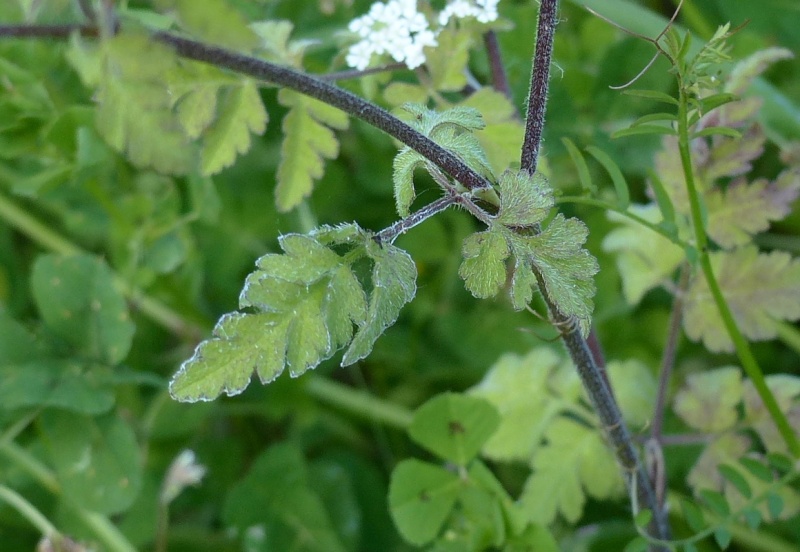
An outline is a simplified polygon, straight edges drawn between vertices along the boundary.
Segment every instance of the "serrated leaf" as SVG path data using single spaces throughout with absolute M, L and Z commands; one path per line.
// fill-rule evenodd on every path
M 540 443 L 546 429 L 563 407 L 563 402 L 557 397 L 547 393 L 530 391 L 550 389 L 549 379 L 552 373 L 564 360 L 549 348 L 538 347 L 524 356 L 505 354 L 492 365 L 480 383 L 469 390 L 470 394 L 486 399 L 497 409 L 501 416 L 500 425 L 484 446 L 483 453 L 486 457 L 500 461 L 510 461 L 514 460 L 529 461 Z
M 0 367 L 0 404 L 4 410 L 38 407 L 53 407 L 80 413 L 95 415 L 106 412 L 112 408 L 115 402 L 115 398 L 110 371 L 107 367 L 73 360 L 42 359 L 23 363 L 3 363 Z
M 580 518 L 587 495 L 600 499 L 608 498 L 617 494 L 622 488 L 622 481 L 613 455 L 598 432 L 566 418 L 559 418 L 551 424 L 546 433 L 547 445 L 540 448 L 532 462 L 533 472 L 525 484 L 520 501 L 530 520 L 547 525 L 551 523 L 559 512 L 569 523 L 575 523 Z
M 622 278 L 623 294 L 627 302 L 632 305 L 637 305 L 648 291 L 668 280 L 683 260 L 685 255 L 682 249 L 659 234 L 621 215 L 609 213 L 609 219 L 623 225 L 609 232 L 603 240 L 602 246 L 605 251 L 616 254 L 616 260 L 618 271 Z M 629 211 L 650 222 L 657 223 L 661 220 L 659 208 L 654 204 L 642 205 L 631 205 Z
M 499 223 L 512 227 L 527 227 L 536 225 L 544 220 L 554 204 L 554 200 L 552 190 L 544 176 L 539 173 L 531 175 L 526 171 L 514 171 L 508 170 L 501 175 L 498 185 L 501 202 L 499 211 L 496 219 Z
M 755 341 L 770 339 L 777 335 L 775 320 L 797 320 L 800 316 L 800 262 L 784 252 L 759 253 L 755 246 L 748 246 L 729 252 L 715 252 L 710 254 L 714 272 L 739 328 L 746 337 Z M 696 341 L 701 340 L 708 349 L 714 352 L 733 351 L 733 346 L 706 283 L 705 278 L 699 274 L 692 280 L 686 297 L 684 315 L 684 327 L 688 337 Z
M 170 72 L 177 70 L 177 58 L 173 50 L 142 35 L 121 33 L 103 42 L 98 54 L 100 82 L 95 98 L 98 104 L 96 114 L 97 128 L 102 137 L 116 150 L 126 154 L 133 164 L 143 168 L 153 168 L 164 174 L 185 174 L 192 167 L 193 151 L 180 123 L 172 111 L 172 99 L 165 83 Z
M 46 254 L 38 257 L 34 265 L 31 280 L 33 295 L 43 319 L 50 329 L 85 355 L 110 364 L 117 364 L 127 356 L 136 327 L 130 319 L 125 299 L 116 287 L 112 273 L 104 261 L 87 254 L 64 256 Z
M 101 417 L 90 417 L 61 410 L 47 409 L 41 414 L 40 421 L 42 439 L 64 495 L 72 501 L 90 510 L 105 514 L 116 514 L 126 511 L 137 496 L 142 483 L 142 466 L 138 446 L 133 430 L 121 419 L 113 415 Z
M 339 143 L 331 129 L 342 130 L 347 128 L 349 124 L 348 116 L 341 111 L 322 102 L 287 89 L 281 89 L 278 94 L 278 101 L 289 109 L 282 123 L 284 137 L 281 149 L 281 159 L 278 169 L 277 177 L 278 183 L 275 190 L 277 207 L 281 211 L 288 211 L 299 205 L 302 200 L 310 195 L 314 181 L 323 175 L 325 159 L 337 158 L 339 151 Z
M 582 247 L 588 234 L 588 230 L 582 222 L 576 219 L 566 219 L 559 213 L 541 233 L 530 236 L 520 236 L 507 232 L 507 239 L 515 256 L 526 264 L 535 268 L 542 277 L 549 298 L 562 316 L 577 318 L 581 331 L 585 336 L 588 332 L 593 308 L 592 296 L 595 290 L 593 277 L 599 269 L 596 259 Z M 521 268 L 516 264 L 515 271 Z
M 268 116 L 254 81 L 245 78 L 240 85 L 226 90 L 219 102 L 219 113 L 214 123 L 204 135 L 201 156 L 201 170 L 204 175 L 212 175 L 233 164 L 238 154 L 244 154 L 250 149 L 251 143 L 250 133 L 261 134 L 266 130 Z
M 459 268 L 459 276 L 464 279 L 466 288 L 477 298 L 486 298 L 495 296 L 506 281 L 505 261 L 510 253 L 508 245 L 502 234 L 489 230 L 474 233 L 465 238 L 462 248 L 463 260 Z
M 743 393 L 743 388 L 740 368 L 734 367 L 725 367 L 710 371 L 691 374 L 687 377 L 685 387 L 678 392 L 674 400 L 674 408 L 677 414 L 690 426 L 698 430 L 711 433 L 724 431 L 733 427 L 739 419 L 738 406 L 742 399 Z
M 464 466 L 473 459 L 483 445 L 496 429 L 500 422 L 500 416 L 494 407 L 483 399 L 452 393 L 445 393 L 436 396 L 419 407 L 415 413 L 408 433 L 414 441 L 442 459 Z
M 398 530 L 405 540 L 419 546 L 426 544 L 435 538 L 451 511 L 459 492 L 461 484 L 457 475 L 441 468 L 415 459 L 401 461 L 393 471 L 389 491 L 389 508 Z
M 749 244 L 754 234 L 768 229 L 771 221 L 781 220 L 791 212 L 791 206 L 800 194 L 800 170 L 786 170 L 773 183 L 760 178 L 749 185 L 743 178 L 734 180 L 725 190 L 715 188 L 709 191 L 705 198 L 705 204 L 708 211 L 708 233 L 721 247 L 728 248 Z
M 224 0 L 157 0 L 157 6 L 162 10 L 173 10 L 182 27 L 194 35 L 208 42 L 239 50 L 249 51 L 255 48 L 258 43 L 257 37 L 248 26 L 244 17 L 232 8 L 229 3 Z
M 412 300 L 416 292 L 416 266 L 412 258 L 404 251 L 390 244 L 379 244 L 371 239 L 367 239 L 367 254 L 374 263 L 372 274 L 372 290 L 370 294 L 366 318 L 363 325 L 359 327 L 341 362 L 341 366 L 348 366 L 367 356 L 371 351 L 376 340 L 387 328 L 395 322 L 403 305 Z

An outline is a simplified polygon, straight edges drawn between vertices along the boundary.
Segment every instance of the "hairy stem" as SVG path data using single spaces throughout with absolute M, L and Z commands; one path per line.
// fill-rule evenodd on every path
M 630 489 L 636 489 L 636 504 L 653 511 L 653 520 L 649 527 L 654 537 L 663 540 L 671 538 L 666 510 L 658 499 L 648 473 L 641 461 L 633 440 L 611 391 L 604 373 L 598 366 L 591 349 L 573 320 L 561 313 L 547 292 L 541 274 L 536 273 L 539 288 L 548 306 L 555 324 L 562 329 L 562 338 L 611 443 L 618 461 L 624 471 L 624 478 Z M 546 101 L 555 27 L 557 20 L 557 0 L 541 0 L 537 30 L 537 39 L 534 56 L 524 142 L 521 157 L 521 168 L 532 174 L 536 171 L 546 110 Z
M 511 95 L 511 91 L 501 54 L 498 40 L 495 31 L 490 30 L 483 34 L 484 43 L 488 57 L 492 78 L 492 85 L 494 89 L 503 94 L 510 100 L 512 99 Z
M 762 371 L 755 358 L 746 339 L 742 333 L 724 296 L 714 273 L 708 249 L 708 238 L 704 227 L 699 193 L 695 182 L 690 149 L 690 141 L 688 123 L 688 96 L 682 85 L 680 89 L 678 111 L 678 145 L 691 211 L 691 216 L 701 269 L 725 327 L 734 345 L 743 369 L 751 381 L 792 455 L 796 458 L 800 458 L 800 441 L 779 406 L 773 394 L 767 385 Z
M 406 232 L 436 214 L 458 203 L 457 197 L 453 195 L 447 195 L 434 201 L 405 218 L 398 221 L 376 234 L 376 238 L 381 242 L 391 243 L 400 235 Z

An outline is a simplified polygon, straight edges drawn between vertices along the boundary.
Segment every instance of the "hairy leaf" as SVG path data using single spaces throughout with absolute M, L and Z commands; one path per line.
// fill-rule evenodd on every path
M 472 460 L 497 427 L 500 421 L 499 415 L 493 406 L 483 399 L 452 393 L 444 393 L 431 399 L 417 409 L 409 429 L 409 434 L 413 440 L 444 460 L 464 466 Z
M 495 296 L 506 281 L 505 261 L 511 252 L 504 236 L 498 232 L 488 230 L 469 235 L 464 241 L 462 249 L 464 259 L 459 269 L 459 275 L 465 282 L 466 287 L 476 298 L 486 298 Z
M 795 320 L 800 318 L 800 262 L 784 252 L 759 253 L 754 245 L 732 251 L 711 253 L 711 262 L 720 286 L 741 331 L 751 340 L 766 340 L 776 336 L 776 320 Z M 701 340 L 708 349 L 716 352 L 733 350 L 733 346 L 704 278 L 699 274 L 693 279 L 687 294 L 684 313 L 684 326 L 688 336 L 694 340 Z
M 525 171 L 508 171 L 503 173 L 500 178 L 498 184 L 501 203 L 496 221 L 510 227 L 527 227 L 535 225 L 543 221 L 546 217 L 554 204 L 552 191 L 545 177 L 539 173 L 531 175 Z
M 372 274 L 372 291 L 369 298 L 369 304 L 365 321 L 360 327 L 343 357 L 341 366 L 348 366 L 367 356 L 371 351 L 375 341 L 387 328 L 395 322 L 403 305 L 412 300 L 416 292 L 416 279 L 417 273 L 415 263 L 406 252 L 390 244 L 378 244 L 369 237 L 366 244 L 367 254 L 374 263 Z
M 290 109 L 282 123 L 284 138 L 281 150 L 281 159 L 277 174 L 278 184 L 275 190 L 277 207 L 281 211 L 288 211 L 294 208 L 311 193 L 314 180 L 322 178 L 325 159 L 337 158 L 339 151 L 339 145 L 335 135 L 331 129 L 344 130 L 350 125 L 347 115 L 341 111 L 324 103 L 287 89 L 281 89 L 278 95 L 279 102 Z
M 458 105 L 474 108 L 480 112 L 486 127 L 475 133 L 495 174 L 499 174 L 514 163 L 519 161 L 519 154 L 524 136 L 524 127 L 514 104 L 503 94 L 489 87 L 483 87 L 466 98 Z
M 695 429 L 706 432 L 719 432 L 732 428 L 738 421 L 738 406 L 742 399 L 743 388 L 740 368 L 734 367 L 724 367 L 709 371 L 691 374 L 687 377 L 686 386 L 677 393 L 674 400 L 674 408 L 677 414 L 690 426 Z
M 685 257 L 682 249 L 659 234 L 627 218 L 610 212 L 609 219 L 623 224 L 607 234 L 602 243 L 603 250 L 616 254 L 616 261 L 622 281 L 624 297 L 629 304 L 637 305 L 648 291 L 667 281 Z M 658 206 L 654 203 L 643 206 L 633 204 L 628 210 L 651 223 L 658 223 L 661 218 Z

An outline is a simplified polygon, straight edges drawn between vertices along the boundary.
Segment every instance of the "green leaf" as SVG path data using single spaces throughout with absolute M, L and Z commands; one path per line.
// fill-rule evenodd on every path
M 674 408 L 677 414 L 689 425 L 695 429 L 709 433 L 720 432 L 734 427 L 739 418 L 738 407 L 743 395 L 743 388 L 740 368 L 734 367 L 724 367 L 710 371 L 691 374 L 687 377 L 685 387 L 678 392 L 674 400 Z
M 438 47 L 432 48 L 427 48 L 425 65 L 429 72 L 432 79 L 432 85 L 436 91 L 459 91 L 467 85 L 466 70 L 469 59 L 469 51 L 473 41 L 471 32 L 463 29 L 459 30 L 453 27 L 448 27 L 440 31 L 437 36 Z
M 632 305 L 637 305 L 648 291 L 667 281 L 683 260 L 685 255 L 682 249 L 659 234 L 623 216 L 609 212 L 609 219 L 623 225 L 609 232 L 603 240 L 602 246 L 605 251 L 616 254 L 616 260 L 618 271 L 622 278 L 623 294 L 627 302 Z M 631 205 L 629 211 L 650 222 L 657 223 L 661 220 L 659 208 L 654 204 L 643 205 Z
M 341 362 L 341 366 L 348 366 L 367 356 L 371 351 L 376 340 L 386 329 L 396 321 L 402 306 L 411 301 L 416 293 L 416 267 L 412 258 L 404 251 L 390 244 L 379 244 L 368 237 L 366 246 L 367 254 L 374 263 L 372 274 L 372 287 L 365 321 L 358 329 Z
M 219 102 L 219 114 L 203 138 L 201 157 L 201 170 L 204 175 L 214 174 L 233 164 L 238 154 L 244 154 L 250 149 L 251 143 L 250 133 L 262 134 L 266 129 L 268 116 L 262 102 L 255 82 L 245 78 L 240 85 L 226 90 Z
M 252 527 L 261 527 L 260 531 L 256 531 L 248 550 L 267 552 L 271 550 L 294 550 L 298 552 L 346 552 L 345 548 L 335 531 L 331 519 L 320 496 L 311 488 L 305 459 L 295 445 L 279 444 L 271 447 L 256 459 L 246 476 L 232 487 L 226 498 L 222 514 L 226 524 L 235 527 L 242 533 L 249 533 Z
M 135 326 L 130 319 L 125 299 L 116 287 L 112 273 L 104 261 L 87 254 L 67 256 L 45 254 L 38 257 L 34 265 L 31 282 L 34 298 L 44 321 L 51 330 L 84 354 L 103 362 L 116 365 L 126 357 L 131 346 Z
M 115 398 L 110 371 L 107 367 L 71 360 L 42 359 L 23 363 L 0 364 L 0 404 L 4 410 L 37 407 L 54 407 L 86 414 L 101 414 L 111 409 L 115 402 Z
M 605 499 L 618 494 L 623 487 L 615 459 L 599 432 L 566 418 L 558 418 L 551 424 L 546 433 L 547 445 L 540 448 L 532 461 L 533 473 L 526 482 L 520 501 L 531 521 L 549 525 L 559 512 L 568 523 L 575 523 L 581 516 L 587 494 L 598 499 Z
M 264 384 L 274 380 L 287 366 L 294 377 L 316 366 L 351 340 L 354 323 L 361 326 L 356 338 L 367 328 L 377 332 L 375 339 L 385 328 L 386 318 L 378 319 L 378 315 L 386 316 L 389 308 L 378 299 L 384 291 L 373 292 L 368 310 L 367 301 L 360 284 L 350 268 L 342 258 L 310 237 L 290 233 L 279 240 L 286 255 L 269 254 L 258 260 L 259 269 L 248 277 L 240 298 L 240 308 L 255 307 L 261 312 L 250 314 L 236 313 L 225 315 L 215 327 L 214 338 L 199 345 L 192 358 L 185 362 L 170 384 L 170 390 L 175 398 L 183 401 L 210 400 L 222 393 L 234 395 L 245 389 L 254 370 Z M 383 281 L 384 287 L 392 285 Z
M 310 195 L 313 187 L 313 181 L 323 176 L 325 159 L 335 159 L 339 153 L 339 143 L 331 129 L 344 130 L 349 126 L 349 120 L 345 113 L 320 101 L 287 89 L 281 89 L 278 94 L 278 102 L 290 109 L 283 120 L 282 126 L 284 137 L 281 149 L 281 158 L 277 175 L 278 184 L 275 190 L 277 208 L 285 212 L 294 208 Z
M 165 11 L 169 10 L 174 12 L 182 27 L 192 34 L 208 42 L 238 50 L 249 51 L 254 49 L 258 43 L 257 37 L 248 26 L 246 20 L 224 0 L 157 0 L 156 4 L 160 10 Z
M 457 475 L 442 468 L 414 459 L 408 459 L 400 462 L 393 471 L 389 491 L 389 507 L 398 530 L 405 540 L 415 545 L 420 546 L 432 541 L 437 535 L 453 507 L 462 485 Z
M 517 279 L 517 271 L 534 268 L 540 274 L 544 283 L 546 293 L 561 315 L 576 318 L 583 335 L 588 334 L 593 306 L 592 296 L 595 290 L 593 277 L 599 269 L 596 259 L 582 247 L 588 234 L 588 230 L 582 222 L 576 219 L 566 219 L 559 213 L 541 233 L 529 236 L 522 236 L 507 231 L 503 231 L 517 260 L 512 286 L 525 285 L 530 282 L 530 278 Z M 512 297 L 527 297 L 527 291 L 512 291 Z M 520 304 L 514 304 L 515 308 L 519 308 Z
M 162 174 L 184 174 L 190 171 L 193 160 L 193 149 L 179 121 L 172 111 L 173 100 L 165 83 L 170 73 L 177 70 L 177 57 L 173 50 L 142 35 L 120 33 L 102 42 L 98 50 L 89 50 L 77 37 L 72 40 L 73 58 L 88 60 L 84 65 L 94 64 L 95 68 L 85 71 L 85 81 L 95 75 L 99 80 L 95 98 L 98 104 L 96 114 L 97 128 L 102 137 L 116 150 L 126 154 L 133 164 L 142 168 L 153 168 Z
M 47 409 L 41 414 L 40 421 L 44 444 L 64 495 L 72 502 L 84 508 L 104 514 L 117 514 L 127 510 L 137 496 L 142 483 L 142 464 L 134 432 L 123 420 L 112 415 L 94 418 L 61 410 Z
M 675 98 L 665 93 L 659 91 L 649 90 L 626 89 L 622 93 L 630 96 L 648 99 L 670 104 L 677 106 L 679 101 Z
M 741 457 L 738 461 L 747 471 L 755 477 L 763 482 L 769 483 L 773 481 L 773 474 L 770 468 L 761 461 L 755 458 L 747 457 Z
M 741 331 L 748 338 L 755 341 L 770 339 L 777 335 L 776 320 L 797 320 L 800 316 L 800 261 L 781 251 L 761 254 L 755 246 L 748 246 L 729 252 L 715 252 L 710 254 L 712 266 L 720 286 Z M 733 346 L 704 278 L 700 274 L 692 280 L 685 302 L 684 327 L 688 337 L 696 341 L 701 340 L 708 349 L 714 352 L 733 351 Z
M 731 533 L 728 529 L 723 527 L 718 527 L 714 532 L 714 538 L 721 550 L 725 550 L 729 546 L 732 539 Z
M 611 137 L 615 139 L 632 136 L 661 135 L 674 136 L 678 133 L 671 127 L 652 124 L 642 124 L 637 126 L 623 129 L 616 131 L 611 134 Z
M 650 369 L 647 365 L 640 361 L 632 359 L 625 361 L 612 360 L 607 363 L 606 370 L 617 401 L 624 418 L 634 429 L 643 428 L 650 423 L 652 416 L 652 406 L 655 402 L 658 389 L 658 385 Z
M 548 426 L 565 405 L 556 397 L 543 391 L 551 388 L 549 380 L 554 370 L 565 361 L 550 348 L 538 347 L 523 357 L 513 354 L 506 354 L 493 364 L 479 384 L 470 389 L 470 394 L 486 399 L 497 409 L 501 416 L 500 425 L 484 446 L 483 455 L 498 461 L 529 461 L 538 447 Z
M 525 130 L 515 105 L 503 94 L 489 87 L 482 87 L 464 99 L 459 105 L 476 109 L 482 116 L 485 126 L 482 130 L 475 133 L 495 174 L 500 174 L 508 167 L 519 162 L 519 154 L 524 137 Z
M 611 178 L 617 194 L 617 204 L 622 209 L 626 209 L 630 203 L 630 195 L 627 183 L 622 172 L 617 164 L 608 154 L 596 147 L 589 145 L 586 149 L 606 170 Z
M 409 429 L 409 434 L 413 440 L 434 454 L 445 460 L 464 466 L 473 459 L 485 442 L 497 428 L 500 422 L 500 416 L 492 405 L 483 399 L 452 393 L 444 393 L 431 399 L 417 409 Z
M 529 227 L 541 223 L 547 216 L 554 204 L 554 200 L 552 190 L 544 176 L 539 173 L 531 175 L 526 171 L 514 171 L 508 170 L 501 175 L 498 185 L 501 202 L 499 211 L 496 218 L 497 222 L 510 227 Z
M 681 510 L 684 518 L 691 530 L 695 532 L 704 531 L 706 523 L 701 509 L 693 502 L 687 499 L 680 499 Z
M 509 257 L 510 252 L 507 242 L 500 233 L 489 230 L 468 235 L 463 242 L 462 252 L 464 258 L 459 269 L 459 276 L 464 279 L 466 288 L 477 298 L 487 298 L 492 297 L 498 293 L 506 280 L 505 260 Z
M 512 536 L 503 550 L 503 552 L 558 552 L 561 550 L 556 539 L 546 526 L 534 523 L 529 525 L 521 535 L 517 536 Z
M 644 537 L 638 536 L 632 540 L 627 544 L 623 550 L 623 552 L 646 552 L 649 548 L 649 542 Z
M 730 514 L 730 507 L 724 496 L 719 492 L 707 489 L 703 489 L 699 493 L 700 496 L 710 509 L 712 511 L 717 515 L 724 518 Z
M 592 195 L 597 195 L 597 187 L 594 183 L 591 177 L 588 166 L 583 155 L 573 141 L 565 137 L 561 139 L 576 169 L 581 186 L 583 190 L 587 190 Z
M 791 205 L 800 193 L 800 175 L 795 171 L 786 170 L 773 182 L 769 182 L 765 179 L 759 179 L 748 185 L 743 179 L 736 179 L 724 190 L 717 188 L 711 189 L 705 197 L 705 204 L 708 211 L 708 234 L 721 246 L 728 249 L 750 243 L 753 235 L 768 229 L 771 221 L 781 220 L 791 212 Z
M 783 510 L 784 504 L 783 500 L 781 496 L 775 493 L 769 493 L 767 497 L 767 505 L 770 515 L 772 519 L 780 519 Z
M 43 342 L 10 315 L 4 305 L 0 305 L 0 366 L 1 366 L 47 358 L 49 352 Z
M 736 139 L 741 138 L 742 134 L 740 131 L 728 127 L 720 126 L 714 126 L 710 127 L 707 127 L 691 134 L 691 139 L 713 136 L 722 136 Z
M 761 514 L 757 509 L 753 508 L 746 508 L 742 513 L 746 523 L 752 530 L 756 531 L 761 524 L 763 520 Z
M 639 527 L 647 527 L 647 526 L 653 518 L 653 511 L 648 509 L 644 509 L 639 511 L 636 515 L 634 519 L 634 523 Z
M 654 113 L 648 114 L 638 118 L 632 124 L 631 122 L 631 127 L 635 127 L 644 124 L 655 122 L 666 122 L 671 124 L 677 122 L 677 118 L 676 114 L 672 113 L 658 112 L 660 113 Z
M 722 464 L 717 467 L 720 473 L 730 484 L 734 486 L 741 495 L 748 499 L 752 497 L 753 492 L 745 477 L 731 465 Z

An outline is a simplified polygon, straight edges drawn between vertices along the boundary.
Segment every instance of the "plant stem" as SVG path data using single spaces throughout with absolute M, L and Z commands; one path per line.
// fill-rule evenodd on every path
M 497 36 L 494 30 L 490 30 L 483 34 L 483 37 L 491 71 L 493 88 L 504 95 L 510 100 L 512 99 L 511 91 L 501 54 Z
M 9 488 L 4 485 L 0 485 L 0 500 L 4 501 L 14 508 L 17 512 L 30 522 L 43 536 L 58 539 L 60 538 L 60 533 L 56 528 L 36 507 L 15 491 Z
M 447 195 L 436 200 L 416 211 L 405 218 L 397 221 L 390 226 L 377 233 L 375 237 L 381 242 L 392 243 L 397 237 L 436 214 L 452 206 L 457 204 L 457 198 L 452 195 Z
M 786 444 L 789 451 L 795 458 L 800 458 L 800 442 L 766 383 L 763 373 L 756 360 L 747 341 L 739 328 L 724 296 L 714 273 L 708 249 L 708 239 L 703 223 L 699 192 L 695 184 L 690 147 L 690 141 L 688 125 L 688 98 L 683 86 L 679 86 L 678 125 L 678 146 L 691 209 L 691 216 L 699 258 L 699 262 L 708 286 L 726 329 L 734 345 L 743 369 L 751 381 Z
M 555 325 L 562 328 L 562 338 L 577 369 L 578 373 L 613 447 L 617 459 L 624 471 L 624 478 L 629 487 L 636 490 L 636 503 L 650 510 L 654 515 L 649 529 L 656 538 L 666 540 L 671 537 L 666 511 L 658 499 L 649 476 L 642 462 L 603 372 L 598 368 L 591 350 L 574 321 L 561 313 L 548 293 L 541 274 L 535 273 L 540 291 L 547 304 Z M 526 123 L 526 131 L 521 158 L 521 168 L 532 174 L 536 171 L 546 109 L 546 100 L 555 26 L 557 22 L 557 0 L 541 0 Z
M 413 416 L 412 412 L 402 407 L 377 398 L 366 392 L 356 390 L 350 387 L 319 376 L 308 377 L 306 388 L 307 392 L 321 402 L 343 409 L 352 414 L 362 417 L 366 420 L 380 423 L 399 430 L 406 430 L 410 425 Z

